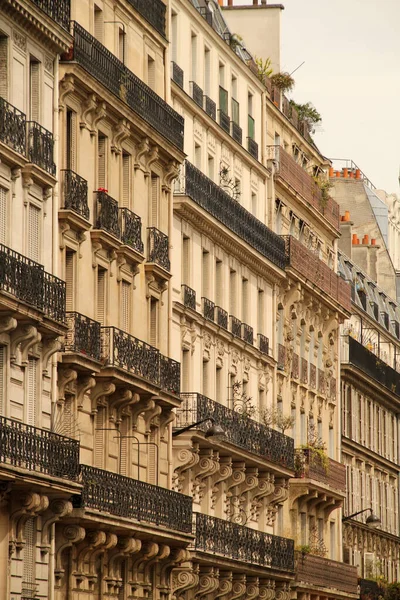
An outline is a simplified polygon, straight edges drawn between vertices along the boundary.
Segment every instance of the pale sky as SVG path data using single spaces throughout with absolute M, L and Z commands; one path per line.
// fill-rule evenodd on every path
M 281 49 L 281 70 L 291 72 L 301 63 L 306 63 L 293 75 L 297 83 L 290 96 L 300 103 L 311 101 L 322 116 L 321 132 L 315 134 L 315 140 L 322 153 L 329 158 L 348 158 L 353 160 L 378 189 L 384 189 L 389 193 L 400 193 L 398 178 L 400 163 L 400 0 L 280 0 L 286 9 L 282 12 Z M 252 4 L 252 0 L 235 0 L 235 4 Z M 270 4 L 278 0 L 267 0 Z

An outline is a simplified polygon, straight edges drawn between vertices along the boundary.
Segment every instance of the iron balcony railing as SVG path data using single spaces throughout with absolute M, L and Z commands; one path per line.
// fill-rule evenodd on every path
M 249 137 L 247 138 L 248 146 L 247 148 L 249 153 L 257 160 L 258 160 L 258 144 L 251 138 Z
M 219 306 L 215 306 L 216 314 L 216 321 L 217 325 L 225 329 L 226 330 L 228 330 L 228 312 Z
M 215 423 L 221 426 L 226 433 L 226 441 L 231 444 L 263 458 L 264 459 L 290 469 L 294 469 L 294 440 L 278 431 L 258 422 L 203 395 L 193 392 L 181 393 L 182 404 L 177 411 L 177 427 L 184 427 L 210 417 L 214 419 Z M 196 427 L 204 433 L 209 426 L 208 421 Z
M 82 496 L 75 498 L 75 505 L 85 508 L 97 510 L 102 512 L 152 525 L 190 534 L 192 530 L 192 498 L 171 490 L 104 470 L 81 464 L 81 481 L 83 485 Z
M 242 323 L 241 328 L 242 329 L 241 334 L 242 339 L 247 343 L 253 345 L 254 339 L 254 337 L 253 328 L 249 325 L 245 323 Z
M 121 240 L 124 244 L 129 246 L 143 255 L 144 249 L 144 244 L 142 240 L 142 225 L 141 218 L 127 208 L 119 208 L 119 222 L 121 234 Z
M 74 60 L 111 92 L 122 100 L 152 127 L 178 148 L 183 151 L 184 119 L 150 88 L 133 73 L 104 46 L 84 29 L 78 22 L 72 22 L 72 32 L 74 39 L 73 51 L 64 56 L 64 60 Z
M 169 246 L 169 241 L 168 236 L 156 228 L 154 227 L 148 227 L 148 262 L 157 264 L 167 271 L 170 271 Z
M 71 210 L 85 218 L 88 221 L 90 217 L 90 210 L 88 204 L 88 185 L 87 181 L 72 170 L 62 170 L 63 208 Z
M 197 83 L 193 81 L 190 81 L 191 94 L 192 98 L 199 107 L 203 108 L 203 91 Z
M 232 138 L 240 144 L 242 144 L 242 130 L 240 126 L 232 120 L 231 125 L 231 134 Z
M 352 594 L 358 597 L 358 576 L 356 567 L 340 562 L 314 555 L 308 554 L 304 557 L 298 552 L 296 571 L 296 575 L 295 579 L 297 583 L 314 586 L 337 591 L 343 594 Z M 367 600 L 372 600 L 373 596 L 369 596 Z
M 257 337 L 258 337 L 258 347 L 260 351 L 264 354 L 268 355 L 269 353 L 269 339 L 264 335 L 259 333 Z
M 285 370 L 286 366 L 286 355 L 287 357 L 286 351 L 286 347 L 282 344 L 278 344 L 277 368 L 280 370 Z
M 280 269 L 284 269 L 286 265 L 285 244 L 284 240 L 255 217 L 220 187 L 190 163 L 186 160 L 183 174 L 184 192 L 195 202 L 248 244 Z
M 184 284 L 182 284 L 181 287 L 183 298 L 183 304 L 187 307 L 193 309 L 191 310 L 196 310 L 196 294 L 195 290 Z
M 0 97 L 0 141 L 8 146 L 21 155 L 26 156 L 26 115 L 4 99 Z
M 180 68 L 176 62 L 172 61 L 171 60 L 172 72 L 172 80 L 183 89 L 184 87 L 184 73 L 183 69 Z
M 100 341 L 101 327 L 100 323 L 88 317 L 77 312 L 66 312 L 66 320 L 68 327 L 68 331 L 65 337 L 64 351 L 78 353 L 99 361 L 101 360 L 101 345 Z
M 27 470 L 51 476 L 58 477 L 74 481 L 78 480 L 79 470 L 79 442 L 64 436 L 10 419 L 0 416 L 0 463 Z
M 115 327 L 101 327 L 101 356 L 105 366 L 111 366 L 119 368 L 129 373 L 142 378 L 154 385 L 160 387 L 164 390 L 178 395 L 180 391 L 180 363 L 162 355 L 159 350 L 137 338 Z
M 215 305 L 212 301 L 205 297 L 202 297 L 202 310 L 204 318 L 205 318 L 210 321 L 214 322 L 215 314 Z
M 95 222 L 95 228 L 103 230 L 113 235 L 119 240 L 121 237 L 121 230 L 119 220 L 118 202 L 104 191 L 98 191 L 96 192 L 95 215 L 96 215 Z
M 351 287 L 344 279 L 337 274 L 313 252 L 292 236 L 282 236 L 285 242 L 286 253 L 288 265 L 297 271 L 314 285 L 318 287 L 322 292 L 330 297 L 343 307 L 347 312 L 351 312 Z
M 219 124 L 223 130 L 230 134 L 230 118 L 222 109 L 218 109 L 219 117 Z
M 33 3 L 37 6 L 62 27 L 67 30 L 69 29 L 70 17 L 70 0 L 33 0 Z
M 0 288 L 25 303 L 34 307 L 56 321 L 65 323 L 66 297 L 65 282 L 50 274 L 45 271 L 42 265 L 1 244 L 0 245 Z
M 319 482 L 341 492 L 346 492 L 346 466 L 330 458 L 325 462 L 321 459 L 321 454 L 311 448 L 301 448 L 295 450 L 295 477 L 300 478 L 309 478 Z
M 294 541 L 289 539 L 258 531 L 239 524 L 234 523 L 201 513 L 195 513 L 196 517 L 195 526 L 195 550 L 210 554 L 222 556 L 234 560 L 263 567 L 285 571 L 294 571 Z
M 382 385 L 390 391 L 400 397 L 400 373 L 391 367 L 351 336 L 348 336 L 349 350 L 349 354 L 348 359 L 351 364 L 359 368 L 365 374 Z
M 209 96 L 205 95 L 204 98 L 204 109 L 207 114 L 214 120 L 216 120 L 216 104 Z
M 53 154 L 54 148 L 54 141 L 52 133 L 34 121 L 27 122 L 27 155 L 30 161 L 44 170 L 54 177 L 56 174 L 56 167 Z
M 164 37 L 166 37 L 166 5 L 160 0 L 128 0 L 129 4 L 135 8 L 139 14 L 143 17 Z
M 232 315 L 229 315 L 230 319 L 230 330 L 232 334 L 236 337 L 241 338 L 242 336 L 242 323 L 239 319 Z

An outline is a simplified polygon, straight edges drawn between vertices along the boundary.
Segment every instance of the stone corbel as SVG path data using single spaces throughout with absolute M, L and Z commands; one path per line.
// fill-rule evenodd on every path
M 133 393 L 127 388 L 122 389 L 118 389 L 114 394 L 112 394 L 109 400 L 109 422 L 118 424 L 122 421 L 120 409 L 124 406 L 128 406 L 131 402 L 133 397 Z
M 23 546 L 25 542 L 24 535 L 24 527 L 27 520 L 44 512 L 49 507 L 49 501 L 48 497 L 37 493 L 28 493 L 18 496 L 19 508 L 10 515 L 10 522 L 11 528 L 9 538 L 9 552 L 11 557 L 15 550 L 20 550 Z
M 214 508 L 216 503 L 217 499 L 218 488 L 219 484 L 228 479 L 232 476 L 233 467 L 232 466 L 232 461 L 231 457 L 221 457 L 219 464 L 219 471 L 213 476 L 212 483 L 211 508 Z
M 162 190 L 167 193 L 171 191 L 172 182 L 175 180 L 179 173 L 179 169 L 180 165 L 176 160 L 170 160 L 165 170 L 163 175 L 162 186 Z
M 133 430 L 137 430 L 139 417 L 142 413 L 144 415 L 147 413 L 153 413 L 156 407 L 155 401 L 151 398 L 146 399 L 141 399 L 131 408 L 132 422 L 132 426 Z
M 102 244 L 99 242 L 92 241 L 92 268 L 97 268 L 97 255 L 102 249 Z
M 47 554 L 50 550 L 51 546 L 50 541 L 50 530 L 52 525 L 60 519 L 72 513 L 73 507 L 72 503 L 64 499 L 54 499 L 50 504 L 49 508 L 43 516 L 42 521 L 42 525 L 40 549 L 43 554 Z
M 58 369 L 58 401 L 61 405 L 65 400 L 66 390 L 69 385 L 77 380 L 78 375 L 77 371 L 69 368 L 67 369 Z
M 71 229 L 70 224 L 65 221 L 60 221 L 59 224 L 59 230 L 60 234 L 59 239 L 59 246 L 60 250 L 64 250 L 66 246 L 65 239 L 65 234 Z
M 158 146 L 153 145 L 155 146 L 150 146 L 149 150 L 145 156 L 145 165 L 144 174 L 146 178 L 150 177 L 151 173 L 151 169 L 152 165 L 158 161 L 159 157 L 159 151 Z
M 88 391 L 95 387 L 96 381 L 94 377 L 89 376 L 82 379 L 83 380 L 78 380 L 77 388 L 76 392 L 77 410 L 82 412 L 83 408 L 84 398 Z
M 94 135 L 94 132 L 92 132 L 89 122 L 89 116 L 96 110 L 97 104 L 97 98 L 95 94 L 89 94 L 86 99 L 82 106 L 81 119 L 78 126 L 82 129 L 86 128 L 90 131 L 91 135 Z
M 118 572 L 121 560 L 119 559 L 131 556 L 138 553 L 142 547 L 142 541 L 133 537 L 119 537 L 117 546 L 109 553 L 108 560 L 108 574 L 110 579 L 117 580 L 119 576 Z
M 94 548 L 92 552 L 90 552 L 89 557 L 89 573 L 91 577 L 97 577 L 96 572 L 96 560 L 99 555 L 103 554 L 111 549 L 115 548 L 118 542 L 118 538 L 116 534 L 110 532 L 106 532 L 106 538 L 104 543 Z
M 194 500 L 200 502 L 204 496 L 204 492 L 207 484 L 204 480 L 215 475 L 219 469 L 219 454 L 211 449 L 200 450 L 200 460 L 194 468 L 193 471 L 194 477 L 192 485 L 192 494 Z
M 251 578 L 253 577 L 247 577 L 246 584 L 246 600 L 254 600 L 259 597 L 259 578 L 257 577 Z
M 213 600 L 221 597 L 226 596 L 231 593 L 233 584 L 233 575 L 231 571 L 224 572 L 223 576 L 219 577 L 219 588 L 217 592 L 213 596 Z
M 171 551 L 171 547 L 165 544 L 160 544 L 158 553 L 153 559 L 149 560 L 145 563 L 144 570 L 144 584 L 151 587 L 152 583 L 152 567 L 156 564 L 165 561 L 169 558 Z
M 56 535 L 56 562 L 54 571 L 55 579 L 55 585 L 56 589 L 59 589 L 64 574 L 64 570 L 62 567 L 62 554 L 64 550 L 71 547 L 76 544 L 80 544 L 84 539 L 87 531 L 82 527 L 75 525 L 68 525 L 62 530 L 62 534 Z
M 144 170 L 144 166 L 142 162 L 142 158 L 150 151 L 150 146 L 149 139 L 146 137 L 141 140 L 141 141 L 136 154 L 135 159 L 134 166 L 134 170 L 140 169 Z
M 275 581 L 273 580 L 265 580 L 260 584 L 259 589 L 259 598 L 262 600 L 274 600 L 275 596 Z
M 290 600 L 291 592 L 289 583 L 284 583 L 282 584 L 278 584 L 279 587 L 277 587 L 275 596 L 276 600 Z
M 253 468 L 248 470 L 246 476 L 244 480 L 239 487 L 239 495 L 242 496 L 248 492 L 257 488 L 259 482 L 258 473 L 258 468 Z
M 91 414 L 94 415 L 97 413 L 97 405 L 98 401 L 104 397 L 109 396 L 115 392 L 116 388 L 115 384 L 108 382 L 100 382 L 95 385 L 91 391 Z
M 141 567 L 146 564 L 146 562 L 151 560 L 156 557 L 160 549 L 159 545 L 156 543 L 151 541 L 147 541 L 143 544 L 140 556 L 133 562 L 132 567 L 132 580 L 135 584 L 139 583 L 139 574 L 141 571 Z
M 76 570 L 74 571 L 75 587 L 79 589 L 81 582 L 89 576 L 90 572 L 87 568 L 86 564 L 90 559 L 91 554 L 97 549 L 102 547 L 107 542 L 107 533 L 101 530 L 94 531 L 87 531 L 85 539 L 82 542 L 77 548 L 76 557 Z
M 100 121 L 106 117 L 107 111 L 106 103 L 104 102 L 99 102 L 96 107 L 92 121 L 92 126 L 90 131 L 91 135 L 95 135 L 96 133 L 97 125 Z
M 196 598 L 200 598 L 207 595 L 212 594 L 219 588 L 219 569 L 212 567 L 210 568 L 206 568 L 201 570 L 199 578 L 198 589 L 196 594 Z
M 259 478 L 259 479 L 257 488 L 253 490 L 251 506 L 252 519 L 257 522 L 260 514 L 260 509 L 264 498 L 269 498 L 273 493 L 275 489 L 274 478 L 273 474 L 268 473 Z
M 120 155 L 122 152 L 121 144 L 122 144 L 124 140 L 128 138 L 130 134 L 130 125 L 126 119 L 120 119 L 117 126 L 113 130 L 114 132 L 111 145 L 111 152 L 117 154 L 115 155 Z
M 71 74 L 66 74 L 60 83 L 59 90 L 59 108 L 62 112 L 65 107 L 65 99 L 68 95 L 73 93 L 75 91 L 75 87 L 74 76 Z
M 47 201 L 52 197 L 52 193 L 53 189 L 51 186 L 47 186 L 43 188 L 43 216 L 46 217 L 47 215 Z
M 232 590 L 230 594 L 229 595 L 229 600 L 236 600 L 241 597 L 245 595 L 246 591 L 246 576 L 244 575 L 236 575 L 235 573 L 233 580 Z
M 189 449 L 187 448 L 173 448 L 173 464 L 179 464 L 174 470 L 174 473 L 172 477 L 173 485 L 173 489 L 176 491 L 182 492 L 184 485 L 187 470 L 190 470 L 196 466 L 200 459 L 198 444 L 194 447 Z
M 63 344 L 56 338 L 45 338 L 42 345 L 42 371 L 44 374 L 48 374 L 48 365 L 50 357 L 57 352 L 61 350 Z
M 175 422 L 176 416 L 176 415 L 172 410 L 168 409 L 163 409 L 159 419 L 159 425 L 160 439 L 164 439 L 166 431 L 169 425 L 170 424 Z
M 172 600 L 179 600 L 186 597 L 185 591 L 186 592 L 191 589 L 195 588 L 197 589 L 199 582 L 198 566 L 195 567 L 192 566 L 188 567 L 181 567 L 177 569 L 173 569 L 172 574 Z
M 16 329 L 18 325 L 18 321 L 14 318 L 10 316 L 6 316 L 0 319 L 0 342 L 7 344 L 11 341 L 10 340 L 9 334 Z
M 151 432 L 151 425 L 156 423 L 155 422 L 155 421 L 159 416 L 162 412 L 162 407 L 156 402 L 161 399 L 157 398 L 159 397 L 153 397 L 152 399 L 155 403 L 153 410 L 147 411 L 144 416 L 145 430 L 146 434 Z
M 28 355 L 29 351 L 33 346 L 41 341 L 41 335 L 33 325 L 24 325 L 14 330 L 10 337 L 11 338 L 10 351 L 10 357 L 11 363 L 16 363 L 18 352 L 18 347 L 19 345 L 21 356 L 21 366 L 27 366 L 28 362 Z
M 184 548 L 175 548 L 171 547 L 170 552 L 168 558 L 164 560 L 163 564 L 160 570 L 160 587 L 164 590 L 167 595 L 171 593 L 171 573 L 174 568 L 180 565 L 189 561 L 190 557 L 190 551 Z

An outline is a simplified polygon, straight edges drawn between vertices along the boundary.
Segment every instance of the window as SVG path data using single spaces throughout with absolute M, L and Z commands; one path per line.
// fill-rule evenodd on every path
M 186 237 L 183 237 L 182 244 L 182 283 L 186 285 L 190 285 L 190 238 Z
M 172 12 L 171 15 L 171 27 L 172 37 L 171 41 L 172 47 L 172 61 L 177 62 L 178 48 L 178 17 L 176 13 Z
M 189 391 L 190 387 L 189 368 L 190 360 L 190 354 L 189 350 L 185 349 L 182 353 L 182 360 L 181 364 L 182 372 L 182 391 L 185 392 Z
M 208 174 L 207 172 L 209 179 L 210 179 L 214 181 L 214 157 L 210 155 L 208 155 L 207 166 L 208 170 Z
M 209 251 L 203 250 L 202 255 L 202 296 L 210 299 L 210 256 Z
M 203 395 L 209 397 L 209 365 L 209 361 L 203 361 L 202 377 L 203 381 L 202 391 Z
M 232 111 L 232 120 L 235 124 L 239 125 L 239 104 L 236 98 L 237 98 L 237 78 L 233 76 L 232 78 L 231 85 L 231 89 L 232 97 L 231 101 Z
M 65 255 L 65 270 L 66 292 L 66 311 L 73 311 L 75 307 L 75 275 L 76 265 L 75 267 L 76 253 L 68 248 Z
M 40 122 L 40 62 L 32 56 L 30 57 L 29 72 L 29 85 L 30 117 L 30 121 Z
M 131 191 L 131 155 L 123 151 L 122 158 L 122 206 L 129 208 L 131 203 L 130 201 Z
M 253 117 L 249 114 L 248 117 L 248 137 L 253 140 L 254 140 L 255 134 L 255 122 Z
M 8 37 L 1 33 L 0 34 L 0 97 L 7 99 L 8 97 Z
M 201 146 L 197 144 L 195 144 L 194 156 L 195 160 L 195 165 L 200 171 L 202 166 L 201 155 Z
M 205 46 L 204 51 L 204 91 L 206 95 L 210 95 L 211 91 L 211 53 L 209 48 Z
M 0 243 L 7 244 L 8 218 L 8 190 L 0 185 Z
M 220 86 L 219 89 L 219 109 L 226 114 L 228 114 L 228 92 L 224 88 Z
M 28 228 L 28 257 L 35 261 L 40 262 L 40 226 L 41 210 L 36 206 L 30 203 L 29 205 Z
M 256 194 L 252 192 L 251 195 L 251 207 L 252 213 L 256 218 L 257 216 L 258 211 L 257 208 L 258 203 L 257 200 L 257 196 Z
M 248 323 L 249 313 L 249 309 L 248 305 L 249 301 L 249 283 L 247 279 L 243 278 L 242 279 L 242 320 L 244 323 Z
M 66 146 L 65 150 L 66 162 L 66 169 L 76 171 L 76 114 L 72 109 L 67 108 L 66 117 Z
M 33 358 L 29 357 L 28 361 L 28 365 L 26 370 L 27 384 L 27 392 L 26 396 L 27 400 L 26 409 L 26 423 L 29 425 L 36 426 L 36 415 L 37 383 L 37 360 Z
M 149 334 L 150 345 L 151 345 L 157 348 L 158 346 L 158 329 L 159 325 L 158 320 L 158 312 L 159 308 L 157 299 L 151 296 L 150 301 L 150 325 L 149 330 L 150 336 Z
M 131 284 L 126 281 L 121 281 L 121 312 L 120 325 L 122 330 L 128 332 L 130 331 L 131 303 Z
M 216 372 L 216 396 L 215 396 L 217 401 L 220 402 L 222 397 L 223 397 L 224 392 L 223 385 L 223 371 L 222 367 L 218 366 L 217 365 Z
M 159 177 L 153 173 L 151 175 L 151 202 L 149 220 L 151 226 L 156 227 L 158 226 L 159 198 Z
M 153 90 L 155 90 L 156 81 L 155 70 L 155 61 L 149 54 L 147 57 L 147 82 L 149 87 Z
M 230 291 L 229 298 L 229 308 L 230 314 L 236 316 L 237 301 L 236 286 L 236 271 L 232 270 L 230 270 L 229 293 Z
M 107 188 L 107 158 L 106 154 L 107 150 L 107 139 L 105 135 L 99 132 L 98 137 L 98 178 L 97 176 L 98 183 L 97 188 Z
M 215 269 L 215 300 L 217 305 L 222 307 L 223 301 L 223 264 L 221 260 L 216 260 Z
M 197 70 L 197 37 L 193 32 L 191 35 L 191 81 L 192 81 L 196 82 Z
M 94 443 L 94 447 L 93 451 L 94 455 L 94 466 L 98 468 L 104 468 L 105 445 L 105 439 L 106 417 L 105 407 L 101 406 L 98 406 L 95 421 Z
M 118 52 L 119 58 L 123 64 L 124 62 L 125 64 L 125 32 L 123 28 L 118 28 Z
M 107 270 L 101 267 L 98 267 L 97 274 L 97 304 L 96 319 L 100 322 L 102 326 L 106 326 L 106 284 Z
M 261 289 L 258 290 L 257 303 L 257 332 L 263 334 L 264 332 L 264 314 L 265 308 L 264 291 Z
M 103 43 L 104 31 L 104 19 L 103 12 L 99 6 L 95 5 L 94 6 L 94 36 L 99 42 Z
M 36 578 L 35 574 L 36 558 L 36 517 L 29 517 L 25 523 L 24 530 L 23 562 L 23 569 L 22 592 L 23 596 L 29 598 L 34 597 L 36 590 Z

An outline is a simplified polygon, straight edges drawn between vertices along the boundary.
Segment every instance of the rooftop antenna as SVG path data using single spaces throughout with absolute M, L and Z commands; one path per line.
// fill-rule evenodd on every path
M 295 73 L 299 68 L 305 64 L 305 61 L 304 61 L 290 73 L 290 76 L 294 74 L 292 73 Z

